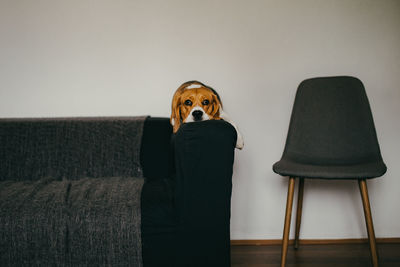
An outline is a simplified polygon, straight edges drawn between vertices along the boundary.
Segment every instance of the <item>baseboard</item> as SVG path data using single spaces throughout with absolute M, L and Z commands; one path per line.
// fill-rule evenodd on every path
M 362 238 L 360 239 L 301 239 L 299 242 L 304 245 L 314 245 L 335 244 L 353 244 L 368 243 L 368 238 Z M 274 245 L 282 245 L 282 239 L 267 239 L 265 240 L 231 240 L 231 245 L 236 246 L 234 245 L 239 245 L 243 246 L 247 245 L 251 246 Z M 376 238 L 376 243 L 400 243 L 400 238 Z M 294 240 L 289 240 L 289 243 L 291 246 L 294 242 Z

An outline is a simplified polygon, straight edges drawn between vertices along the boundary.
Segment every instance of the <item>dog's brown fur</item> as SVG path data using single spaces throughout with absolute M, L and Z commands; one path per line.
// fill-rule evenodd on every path
M 172 109 L 170 121 L 173 126 L 173 132 L 176 133 L 180 127 L 185 121 L 194 107 L 201 107 L 209 117 L 209 119 L 220 119 L 220 109 L 222 106 L 222 104 L 217 93 L 211 88 L 198 81 L 191 81 L 183 84 L 177 89 L 173 97 L 172 104 Z M 187 88 L 192 86 L 196 86 L 196 88 Z

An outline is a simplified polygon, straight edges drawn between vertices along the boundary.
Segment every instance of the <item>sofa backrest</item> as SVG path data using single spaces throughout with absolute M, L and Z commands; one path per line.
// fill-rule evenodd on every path
M 115 177 L 146 176 L 147 172 L 151 176 L 162 175 L 162 171 L 168 174 L 168 158 L 162 158 L 168 155 L 169 151 L 158 151 L 159 146 L 168 150 L 170 134 L 166 137 L 161 135 L 168 132 L 168 127 L 165 123 L 168 119 L 154 119 L 142 117 L 95 117 L 93 118 L 49 118 L 27 119 L 0 119 L 0 180 L 37 180 L 42 178 L 67 179 L 78 179 L 82 177 Z M 153 128 L 159 131 L 153 134 Z M 143 138 L 137 139 L 144 133 Z M 144 158 L 140 158 L 143 152 Z
M 148 179 L 161 179 L 170 177 L 174 170 L 174 157 L 171 143 L 172 127 L 169 121 L 169 118 L 156 118 L 150 117 L 145 120 L 141 152 L 141 164 L 144 172 L 144 176 Z

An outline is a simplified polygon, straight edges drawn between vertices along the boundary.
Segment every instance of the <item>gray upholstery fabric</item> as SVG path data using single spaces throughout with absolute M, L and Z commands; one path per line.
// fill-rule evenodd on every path
M 144 180 L 140 159 L 140 153 L 144 121 L 146 117 L 119 118 L 72 118 L 50 119 L 0 119 L 0 266 L 142 266 L 141 221 L 141 192 Z
M 144 178 L 85 178 L 75 181 L 56 181 L 48 179 L 20 182 L 6 181 L 0 182 L 0 230 L 1 266 L 100 266 L 142 266 L 141 222 L 140 199 Z
M 37 181 L 23 181 L 19 182 L 9 181 L 0 181 L 0 258 L 1 266 L 56 266 L 65 261 L 66 253 L 67 212 L 65 202 L 67 196 L 69 181 L 53 181 L 49 179 L 44 179 Z
M 95 179 L 87 178 L 72 182 L 67 205 L 70 213 L 68 217 L 69 242 L 68 246 L 69 256 L 68 262 L 73 266 L 79 265 L 88 266 L 133 266 L 138 267 L 142 266 L 141 220 L 140 201 L 142 185 L 145 179 L 122 178 Z
M 48 177 L 59 180 L 63 178 L 72 179 L 78 179 L 82 177 L 142 177 L 143 173 L 140 163 L 140 154 L 143 126 L 146 117 L 106 117 L 102 118 L 66 118 L 44 119 L 0 119 L 0 180 L 36 180 Z

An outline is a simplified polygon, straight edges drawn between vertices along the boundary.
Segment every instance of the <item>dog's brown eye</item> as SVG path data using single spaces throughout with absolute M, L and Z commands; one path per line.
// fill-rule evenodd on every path
M 209 100 L 205 99 L 207 100 L 203 100 L 202 103 L 204 105 L 209 105 Z
M 192 106 L 192 101 L 191 100 L 187 100 L 183 103 L 187 106 Z

